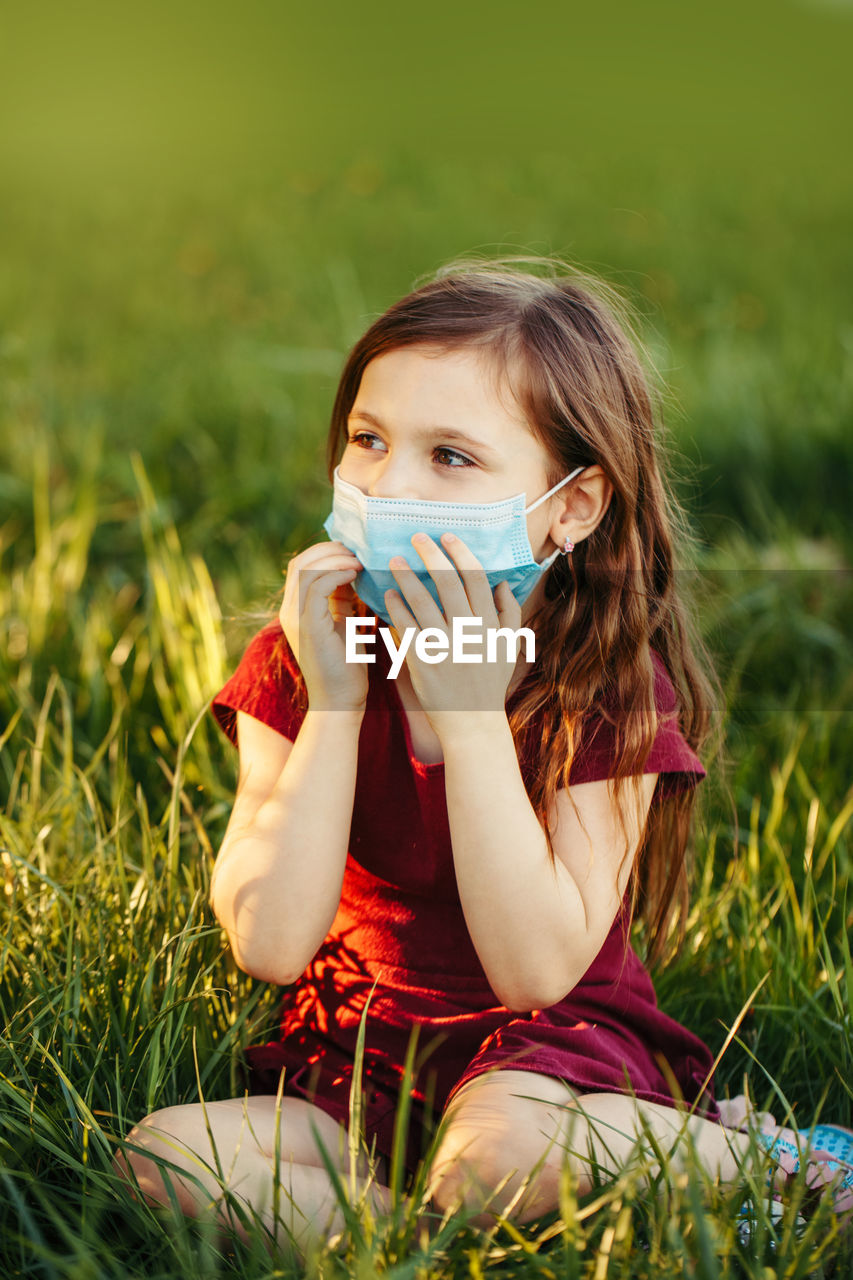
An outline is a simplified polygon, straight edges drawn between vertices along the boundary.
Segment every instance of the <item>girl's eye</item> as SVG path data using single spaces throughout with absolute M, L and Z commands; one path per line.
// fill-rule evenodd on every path
M 456 468 L 462 466 L 474 466 L 475 464 L 464 455 L 452 449 L 444 447 L 438 447 L 435 451 L 436 459 L 439 463 L 439 465 L 451 468 Z M 449 462 L 447 459 L 453 459 Z
M 447 447 L 436 447 L 434 451 L 435 460 L 439 466 L 449 469 L 457 469 L 476 465 L 473 461 L 457 451 Z M 357 431 L 347 437 L 348 444 L 370 451 L 376 451 L 376 446 L 382 447 L 382 441 L 372 433 L 364 431 Z
M 374 445 L 370 442 L 376 442 L 381 443 L 378 437 L 368 432 L 360 431 L 348 436 L 348 444 L 352 444 L 365 449 L 372 449 Z

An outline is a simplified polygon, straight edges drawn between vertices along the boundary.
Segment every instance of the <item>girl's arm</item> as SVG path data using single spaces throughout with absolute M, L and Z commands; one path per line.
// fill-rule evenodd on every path
M 508 720 L 503 712 L 459 713 L 442 735 L 448 815 L 458 889 L 469 932 L 493 991 L 505 1006 L 516 1011 L 546 1008 L 564 998 L 580 980 L 602 946 L 619 909 L 653 793 L 657 774 L 630 778 L 623 783 L 624 829 L 609 782 L 590 782 L 559 793 L 548 823 L 556 860 L 552 867 L 544 834 L 524 788 Z
M 351 824 L 357 766 L 357 750 L 362 711 L 309 709 L 293 743 L 251 716 L 238 711 L 237 727 L 240 756 L 240 773 L 235 804 L 214 870 L 211 891 L 211 907 L 226 931 L 238 966 L 256 978 L 283 985 L 298 979 L 327 934 L 339 904 Z

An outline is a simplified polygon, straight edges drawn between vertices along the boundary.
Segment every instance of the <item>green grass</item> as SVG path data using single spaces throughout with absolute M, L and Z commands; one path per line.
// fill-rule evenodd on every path
M 271 1019 L 276 993 L 238 973 L 206 904 L 211 859 L 227 818 L 234 761 L 202 713 L 228 666 L 222 618 L 203 557 L 187 553 L 137 459 L 137 491 L 124 513 L 138 534 L 140 559 L 133 590 L 115 585 L 92 551 L 104 533 L 85 487 L 48 494 L 43 464 L 37 462 L 33 556 L 7 551 L 0 606 L 5 621 L 2 864 L 5 904 L 0 969 L 4 1030 L 0 1046 L 0 1176 L 3 1180 L 0 1237 L 4 1275 L 41 1276 L 275 1274 L 260 1231 L 226 1257 L 203 1228 L 171 1226 L 116 1188 L 110 1151 L 131 1122 L 156 1106 L 236 1092 L 240 1050 Z M 690 927 L 685 951 L 655 975 L 663 1006 L 720 1049 L 741 1012 L 744 1017 L 717 1070 L 718 1090 L 741 1093 L 745 1081 L 759 1103 L 806 1124 L 817 1112 L 848 1124 L 853 1114 L 853 1038 L 850 1021 L 850 784 L 850 591 L 845 573 L 762 570 L 769 554 L 740 545 L 716 551 L 702 570 L 703 621 L 729 685 L 732 740 L 729 791 L 712 787 L 700 838 Z M 520 1232 L 504 1221 L 485 1233 L 452 1221 L 427 1241 L 416 1230 L 417 1198 L 405 1202 L 398 1222 L 378 1223 L 361 1211 L 337 1247 L 308 1262 L 317 1275 L 681 1276 L 689 1266 L 699 1275 L 805 1275 L 848 1255 L 822 1216 L 801 1241 L 788 1232 L 772 1243 L 765 1221 L 747 1248 L 736 1237 L 737 1213 L 749 1188 L 704 1188 L 702 1177 L 669 1177 L 645 1191 L 634 1171 L 578 1206 L 566 1182 L 562 1215 Z M 225 627 L 238 650 L 252 623 Z M 798 554 L 793 544 L 776 548 L 786 564 Z
M 668 391 L 664 410 L 680 489 L 699 534 L 693 590 L 726 692 L 726 763 L 706 783 L 686 947 L 654 973 L 661 1004 L 719 1051 L 718 1092 L 748 1090 L 780 1118 L 853 1120 L 851 821 L 853 814 L 853 602 L 848 488 L 853 462 L 851 187 L 847 154 L 852 26 L 844 6 L 727 0 L 699 18 L 667 0 L 581 9 L 549 2 L 529 22 L 499 3 L 487 29 L 474 14 L 442 3 L 390 22 L 377 7 L 271 12 L 249 0 L 237 20 L 216 3 L 199 15 L 174 6 L 127 37 L 130 17 L 57 6 L 44 27 L 20 7 L 0 51 L 0 98 L 17 123 L 0 141 L 0 691 L 0 1274 L 28 1279 L 295 1275 L 285 1256 L 271 1258 L 259 1231 L 227 1254 L 203 1227 L 167 1222 L 116 1187 L 109 1154 L 131 1122 L 156 1106 L 238 1092 L 240 1053 L 274 1018 L 277 993 L 237 972 L 207 904 L 210 870 L 234 794 L 235 758 L 203 711 L 281 586 L 284 557 L 317 539 L 329 502 L 322 446 L 337 374 L 349 343 L 420 274 L 470 250 L 556 252 L 602 273 L 630 294 Z M 666 1170 L 651 1190 L 634 1170 L 578 1204 L 567 1179 L 558 1216 L 519 1231 L 503 1221 L 486 1233 L 452 1220 L 426 1240 L 417 1232 L 417 1184 L 394 1222 L 375 1222 L 357 1205 L 342 1241 L 307 1262 L 309 1275 L 609 1280 L 851 1274 L 851 1252 L 820 1214 L 804 1238 L 769 1226 L 762 1207 L 750 1245 L 737 1236 L 738 1211 L 753 1184 L 719 1189 Z

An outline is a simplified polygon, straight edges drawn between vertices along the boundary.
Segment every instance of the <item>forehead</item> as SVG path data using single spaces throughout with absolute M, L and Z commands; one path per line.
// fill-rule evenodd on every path
M 493 446 L 521 450 L 533 457 L 545 454 L 532 434 L 523 410 L 511 392 L 509 384 L 492 353 L 483 348 L 468 347 L 446 351 L 439 348 L 420 345 L 395 349 L 374 358 L 365 368 L 351 414 L 366 411 L 394 430 L 446 427 L 462 431 Z

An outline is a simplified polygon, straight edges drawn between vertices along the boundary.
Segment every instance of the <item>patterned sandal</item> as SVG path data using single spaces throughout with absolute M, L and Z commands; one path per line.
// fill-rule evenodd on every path
M 842 1164 L 847 1164 L 853 1166 L 853 1130 L 830 1124 L 818 1124 L 808 1129 L 800 1130 L 800 1134 L 812 1149 L 827 1153 Z
M 785 1216 L 786 1208 L 781 1193 L 786 1183 L 799 1171 L 802 1157 L 806 1160 L 806 1186 L 809 1192 L 802 1202 L 794 1223 L 795 1234 L 801 1235 L 817 1205 L 825 1196 L 829 1196 L 841 1230 L 853 1229 L 853 1131 L 832 1125 L 818 1125 L 799 1131 L 802 1147 L 766 1131 L 752 1131 L 756 1141 L 777 1163 L 768 1178 L 768 1196 L 763 1212 L 775 1230 Z M 757 1228 L 756 1205 L 749 1199 L 740 1209 L 738 1233 L 742 1244 L 749 1245 Z
M 840 1216 L 844 1226 L 850 1226 L 853 1221 L 853 1131 L 836 1125 L 819 1124 L 800 1132 L 807 1145 L 808 1166 L 816 1164 L 826 1176 L 823 1180 L 823 1185 L 832 1185 L 833 1211 Z M 817 1182 L 808 1185 L 820 1186 Z
M 841 1220 L 840 1225 L 846 1227 L 853 1223 L 853 1133 L 838 1126 L 819 1125 L 799 1132 L 804 1143 L 802 1154 L 806 1161 L 806 1185 L 813 1194 L 809 1198 L 813 1207 L 825 1194 L 831 1197 L 833 1211 Z M 786 1181 L 800 1170 L 801 1152 L 794 1143 L 765 1132 L 759 1132 L 754 1135 L 758 1143 L 774 1158 Z M 771 1175 L 771 1187 L 778 1185 L 778 1176 Z

